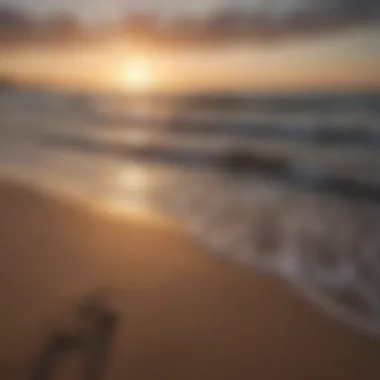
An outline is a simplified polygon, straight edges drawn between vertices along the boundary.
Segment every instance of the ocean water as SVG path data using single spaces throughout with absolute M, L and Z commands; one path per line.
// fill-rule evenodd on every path
M 284 278 L 331 315 L 370 334 L 380 335 L 380 91 L 356 91 L 343 93 L 259 94 L 224 94 L 160 96 L 136 96 L 117 94 L 82 94 L 0 89 L 0 165 L 3 175 L 19 177 L 62 194 L 77 197 L 113 212 L 142 214 L 155 212 L 167 214 L 174 218 L 212 253 L 222 258 L 239 262 Z M 285 163 L 285 170 L 256 164 L 243 171 L 226 165 L 226 157 L 237 152 L 243 152 L 266 158 L 277 158 L 276 162 Z

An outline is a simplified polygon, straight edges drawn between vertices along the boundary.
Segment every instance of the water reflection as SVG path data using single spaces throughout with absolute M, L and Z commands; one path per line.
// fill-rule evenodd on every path
M 104 200 L 109 210 L 121 214 L 128 214 L 141 215 L 154 212 L 154 200 L 157 189 L 161 181 L 158 174 L 154 169 L 147 166 L 131 162 L 120 165 L 118 165 L 118 170 L 114 171 L 114 176 L 113 183 L 110 187 L 110 191 Z
M 147 202 L 147 195 L 150 183 L 152 179 L 150 173 L 145 169 L 143 167 L 136 164 L 130 164 L 123 168 L 119 173 L 116 179 L 117 193 L 124 197 L 128 199 L 132 202 L 141 204 Z

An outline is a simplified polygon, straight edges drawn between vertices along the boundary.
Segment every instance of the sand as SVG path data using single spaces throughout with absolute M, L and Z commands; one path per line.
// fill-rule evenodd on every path
M 328 317 L 283 282 L 241 266 L 218 260 L 184 234 L 179 228 L 159 218 L 115 217 L 86 209 L 77 202 L 61 201 L 45 194 L 15 183 L 2 182 L 0 188 L 0 379 L 28 379 L 36 357 L 52 329 L 69 324 L 71 310 L 84 295 L 103 287 L 112 288 L 111 304 L 119 311 L 121 319 L 112 348 L 106 379 L 225 380 L 249 379 L 272 380 L 303 379 L 346 380 L 357 379 L 376 380 L 380 378 L 380 342 L 342 325 Z M 72 379 L 77 378 L 72 374 L 58 378 Z

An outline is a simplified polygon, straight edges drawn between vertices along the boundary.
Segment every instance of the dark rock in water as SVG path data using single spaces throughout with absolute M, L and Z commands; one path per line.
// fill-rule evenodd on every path
M 228 169 L 233 171 L 242 172 L 249 172 L 262 174 L 267 175 L 283 175 L 287 173 L 289 169 L 289 166 L 285 159 L 278 157 L 267 157 L 250 152 L 239 150 L 240 151 L 235 151 L 228 154 L 222 159 L 222 165 Z
M 366 184 L 347 178 L 331 178 L 326 181 L 325 186 L 329 190 L 341 195 L 351 198 L 361 199 L 371 201 L 380 201 L 380 188 L 373 184 Z

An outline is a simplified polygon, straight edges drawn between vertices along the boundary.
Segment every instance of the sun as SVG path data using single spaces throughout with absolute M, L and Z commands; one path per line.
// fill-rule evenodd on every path
M 143 91 L 147 90 L 153 86 L 154 79 L 153 76 L 152 69 L 147 62 L 143 61 L 134 61 L 136 62 L 131 62 L 124 67 L 123 78 L 123 84 L 129 89 L 137 91 Z

